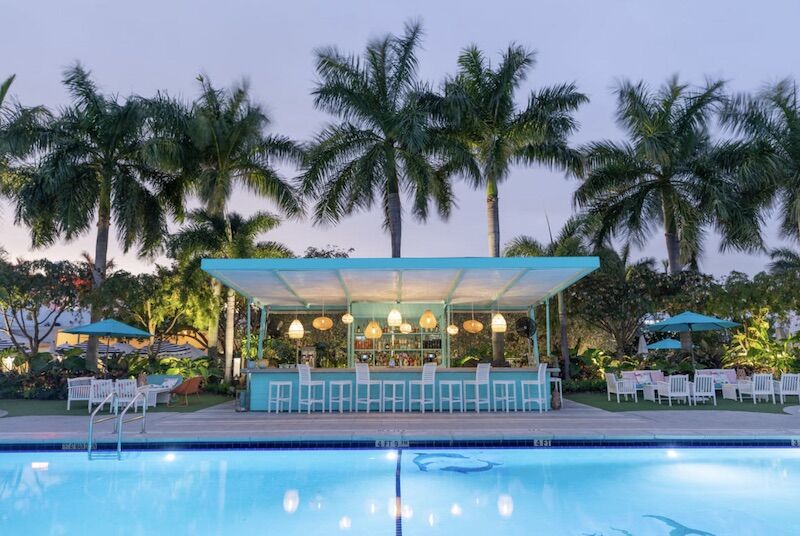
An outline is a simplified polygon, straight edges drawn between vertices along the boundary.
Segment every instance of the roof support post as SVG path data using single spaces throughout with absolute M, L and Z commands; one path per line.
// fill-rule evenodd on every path
M 355 364 L 354 345 L 355 324 L 354 322 L 347 325 L 347 343 L 346 347 L 347 355 L 348 368 L 354 368 Z M 351 307 L 348 299 L 348 305 L 347 312 L 350 313 L 351 311 Z
M 259 360 L 263 359 L 263 348 L 266 332 L 266 326 L 269 312 L 267 307 L 262 305 L 260 312 L 260 319 L 258 341 L 257 353 L 257 357 Z
M 549 301 L 549 297 L 545 300 L 546 312 L 546 355 L 549 357 L 551 354 L 551 316 Z
M 534 366 L 538 366 L 540 362 L 540 358 L 538 340 L 538 335 L 536 327 L 536 310 L 534 305 L 529 308 L 529 317 L 531 320 L 534 328 L 531 335 L 533 350 L 533 354 Z
M 247 298 L 246 307 L 246 331 L 245 352 L 244 359 L 242 359 L 242 366 L 246 368 L 246 363 L 251 357 L 250 351 L 251 349 L 251 322 L 252 302 L 252 298 Z

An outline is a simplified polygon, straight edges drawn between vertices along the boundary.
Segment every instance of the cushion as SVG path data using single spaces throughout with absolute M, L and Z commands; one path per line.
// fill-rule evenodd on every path
M 723 371 L 714 371 L 711 375 L 715 384 L 727 384 L 731 382 L 727 374 Z
M 652 380 L 649 372 L 634 372 L 636 383 L 642 385 L 650 385 L 652 382 Z
M 161 386 L 166 388 L 170 388 L 170 389 L 176 386 L 178 382 L 177 383 L 177 379 L 167 379 L 162 382 Z

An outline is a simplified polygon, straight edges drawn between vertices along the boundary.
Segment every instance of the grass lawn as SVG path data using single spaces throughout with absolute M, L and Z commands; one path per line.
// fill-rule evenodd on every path
M 619 405 L 616 401 L 616 397 L 612 395 L 612 399 L 609 403 L 606 393 L 595 393 L 586 392 L 582 393 L 567 393 L 563 396 L 567 399 L 611 412 L 642 411 L 684 410 L 684 411 L 707 410 L 744 411 L 764 413 L 783 413 L 783 408 L 788 406 L 797 405 L 797 398 L 785 405 L 760 402 L 754 405 L 750 399 L 742 403 L 730 400 L 717 399 L 716 408 L 711 401 L 694 406 L 688 406 L 684 403 L 676 403 L 674 400 L 671 408 L 665 400 L 660 404 L 639 398 L 639 402 L 635 403 L 632 398 L 628 401 L 621 400 Z
M 70 411 L 66 411 L 66 400 L 36 400 L 14 399 L 0 399 L 0 409 L 8 412 L 8 417 L 21 416 L 68 415 L 87 416 L 87 402 L 72 402 Z M 154 408 L 148 408 L 148 412 L 191 412 L 220 404 L 232 400 L 230 397 L 217 394 L 201 393 L 199 398 L 193 395 L 188 397 L 188 406 L 183 406 L 183 397 L 173 402 L 171 406 L 160 404 Z

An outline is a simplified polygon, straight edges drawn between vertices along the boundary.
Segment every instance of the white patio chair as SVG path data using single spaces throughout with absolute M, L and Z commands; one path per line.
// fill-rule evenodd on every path
M 772 398 L 772 404 L 776 403 L 775 392 L 772 374 L 763 374 L 753 374 L 752 380 L 741 380 L 738 382 L 740 402 L 743 402 L 745 395 L 751 397 L 755 405 L 759 397 Z
M 704 402 L 709 399 L 713 400 L 714 406 L 717 405 L 715 384 L 714 381 L 714 377 L 710 375 L 696 375 L 692 387 L 692 399 L 695 405 L 700 401 Z
M 780 400 L 783 405 L 785 402 L 785 397 L 790 396 L 798 396 L 798 400 L 800 403 L 800 374 L 792 373 L 784 373 L 781 377 L 780 381 L 774 381 L 774 385 L 775 393 L 780 396 Z
M 68 384 L 68 391 L 67 410 L 70 410 L 71 402 L 78 401 L 89 401 L 90 397 L 91 385 L 92 377 L 79 377 L 77 378 L 70 378 L 67 380 Z
M 418 404 L 422 413 L 424 413 L 426 405 L 430 404 L 432 412 L 435 410 L 435 383 L 436 363 L 427 363 L 423 365 L 422 376 L 420 380 L 413 380 L 409 381 L 409 411 L 413 411 L 413 404 Z M 416 386 L 418 390 L 418 396 L 414 398 L 414 389 Z M 428 387 L 430 387 L 430 397 L 427 396 Z
M 382 394 L 381 389 L 381 382 L 377 380 L 371 380 L 370 377 L 369 365 L 362 363 L 355 364 L 356 380 L 356 412 L 361 404 L 365 404 L 368 414 L 372 404 L 378 404 L 380 408 Z M 377 396 L 373 397 L 373 387 L 377 386 L 378 390 Z M 365 392 L 363 396 L 361 394 L 361 387 L 365 387 Z
M 474 403 L 476 412 L 480 412 L 480 406 L 485 404 L 488 412 L 491 408 L 490 399 L 490 387 L 489 382 L 491 365 L 487 363 L 482 363 L 477 366 L 475 380 L 463 380 L 465 398 L 467 403 Z M 474 390 L 473 397 L 469 397 L 467 388 L 471 386 Z M 481 388 L 485 386 L 485 397 L 481 397 Z
M 113 409 L 114 413 L 118 413 L 120 409 L 124 409 L 128 404 L 134 400 L 139 392 L 136 379 L 119 379 L 114 384 L 114 391 L 116 395 L 113 400 Z M 138 412 L 138 408 L 143 408 L 147 401 L 147 397 L 142 395 L 136 402 L 134 406 L 134 412 Z
M 605 375 L 607 386 L 607 395 L 608 401 L 611 401 L 611 395 L 615 393 L 618 404 L 620 401 L 620 395 L 624 396 L 626 400 L 632 395 L 638 404 L 638 398 L 635 381 L 618 379 L 613 373 L 605 373 Z
M 106 397 L 114 391 L 113 380 L 107 379 L 92 379 L 90 385 L 90 395 L 88 403 L 88 412 L 91 413 L 93 405 L 101 405 L 101 411 L 102 409 L 102 404 Z M 109 411 L 113 410 L 113 403 L 109 400 Z
M 324 411 L 325 397 L 325 381 L 312 381 L 311 377 L 310 366 L 307 364 L 298 364 L 297 368 L 299 376 L 298 395 L 298 412 L 302 410 L 305 405 L 309 414 L 315 404 L 321 404 L 321 411 Z M 316 399 L 316 393 L 317 389 L 321 389 L 321 397 Z M 305 397 L 304 394 L 304 387 L 305 389 Z
M 657 383 L 656 387 L 658 394 L 658 402 L 660 405 L 662 396 L 668 399 L 670 408 L 673 399 L 684 400 L 691 406 L 691 396 L 688 375 L 673 375 L 666 378 L 666 381 Z

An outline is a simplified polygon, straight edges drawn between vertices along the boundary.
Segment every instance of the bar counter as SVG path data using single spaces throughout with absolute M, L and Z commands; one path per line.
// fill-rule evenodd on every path
M 246 370 L 249 402 L 249 410 L 254 411 L 267 411 L 269 383 L 273 381 L 292 382 L 292 394 L 291 411 L 297 411 L 299 389 L 297 368 L 270 368 L 264 369 L 252 368 Z M 497 380 L 510 380 L 516 383 L 516 405 L 518 410 L 522 410 L 522 395 L 520 381 L 537 379 L 537 367 L 493 367 L 490 372 L 490 400 L 493 393 L 493 382 Z M 422 367 L 370 367 L 370 379 L 374 381 L 402 381 L 406 383 L 405 391 L 406 405 L 409 397 L 409 381 L 421 379 Z M 328 411 L 329 386 L 326 382 L 335 381 L 352 381 L 353 389 L 353 410 L 356 411 L 356 400 L 355 369 L 349 368 L 312 368 L 311 373 L 312 381 L 326 381 L 325 407 Z M 472 367 L 451 368 L 439 367 L 436 370 L 434 395 L 436 411 L 439 409 L 439 383 L 443 381 L 475 380 L 476 369 Z M 542 409 L 550 409 L 550 382 L 545 382 L 546 407 Z M 548 368 L 548 374 L 558 373 L 558 368 Z M 469 411 L 474 411 L 471 405 L 467 405 Z M 374 406 L 372 411 L 378 411 Z M 416 404 L 414 411 L 418 411 Z M 358 411 L 365 411 L 363 407 Z M 538 409 L 534 403 L 534 409 Z

